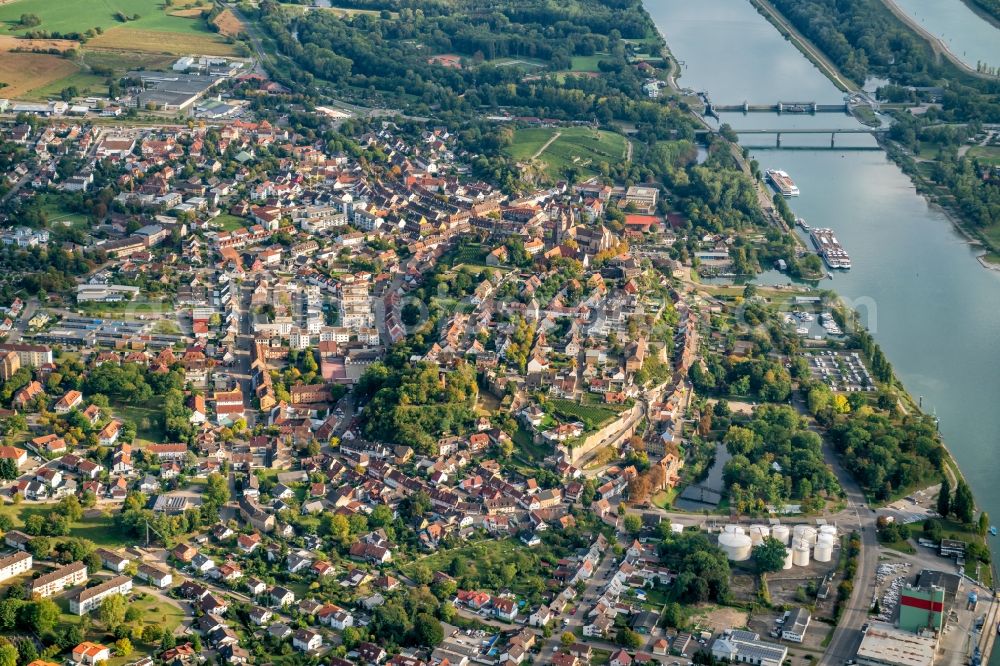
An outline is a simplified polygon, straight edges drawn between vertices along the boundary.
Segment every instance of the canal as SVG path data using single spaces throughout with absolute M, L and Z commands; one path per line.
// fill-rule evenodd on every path
M 850 304 L 867 311 L 868 324 L 906 387 L 915 397 L 922 396 L 924 408 L 940 417 L 942 435 L 973 489 L 980 506 L 1000 519 L 1000 487 L 994 467 L 1000 434 L 1000 335 L 1000 273 L 982 268 L 974 251 L 954 229 L 947 218 L 917 193 L 908 178 L 879 151 L 794 150 L 752 149 L 762 169 L 779 168 L 788 171 L 800 188 L 801 196 L 789 201 L 794 212 L 813 226 L 832 227 L 852 258 L 853 269 L 821 284 L 833 288 Z M 645 0 L 645 5 L 675 57 L 684 63 L 678 85 L 709 93 L 715 104 L 774 103 L 779 100 L 836 103 L 844 96 L 745 0 L 714 0 L 694 3 L 687 0 Z M 786 116 L 724 113 L 722 120 L 737 128 L 852 127 L 858 123 L 845 115 Z M 805 137 L 785 135 L 781 144 L 829 146 L 829 136 Z M 837 138 L 837 145 L 873 143 L 866 134 Z M 744 136 L 744 145 L 773 145 L 772 137 Z
M 901 9 L 929 33 L 941 40 L 951 53 L 971 68 L 976 68 L 978 63 L 994 67 L 1000 67 L 1000 29 L 978 15 L 962 0 L 891 0 Z

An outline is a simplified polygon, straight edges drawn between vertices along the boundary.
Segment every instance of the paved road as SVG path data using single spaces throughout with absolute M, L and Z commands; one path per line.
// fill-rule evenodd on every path
M 575 612 L 570 616 L 562 616 L 554 623 L 552 634 L 543 644 L 539 658 L 538 663 L 551 663 L 553 656 L 560 644 L 560 639 L 563 633 L 567 631 L 574 632 L 585 625 L 587 613 L 599 597 L 601 589 L 609 581 L 604 577 L 612 570 L 614 559 L 609 548 L 605 553 L 594 574 L 587 582 L 585 591 L 575 599 Z

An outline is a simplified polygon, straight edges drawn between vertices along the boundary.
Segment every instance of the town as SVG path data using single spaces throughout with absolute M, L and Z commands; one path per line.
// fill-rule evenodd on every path
M 642 130 L 611 132 L 609 122 L 497 112 L 487 130 L 418 115 L 315 105 L 269 75 L 253 32 L 254 58 L 194 54 L 122 72 L 117 95 L 0 103 L 0 485 L 0 666 L 202 664 L 300 664 L 417 666 L 697 664 L 923 666 L 978 665 L 991 654 L 999 610 L 987 537 L 991 526 L 941 441 L 934 418 L 919 411 L 855 312 L 814 282 L 826 276 L 820 256 L 808 249 L 780 192 L 772 199 L 761 178 L 735 188 L 709 171 L 733 157 L 725 133 L 657 128 L 651 143 L 663 150 L 630 173 Z M 674 104 L 669 78 L 633 39 L 621 51 L 649 104 Z M 511 147 L 502 169 L 470 146 L 496 139 Z M 772 287 L 737 280 L 771 268 L 799 281 Z M 462 70 L 468 60 L 421 56 L 429 66 Z

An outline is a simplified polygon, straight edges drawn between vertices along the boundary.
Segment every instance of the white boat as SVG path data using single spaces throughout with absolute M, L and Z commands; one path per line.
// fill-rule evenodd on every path
M 775 190 L 786 197 L 792 197 L 799 196 L 800 191 L 787 172 L 780 170 L 765 170 L 765 176 Z

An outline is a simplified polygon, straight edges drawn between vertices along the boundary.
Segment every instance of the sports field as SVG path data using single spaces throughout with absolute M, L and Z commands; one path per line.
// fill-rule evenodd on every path
M 550 177 L 559 178 L 570 168 L 577 168 L 581 174 L 592 175 L 599 173 L 602 162 L 612 165 L 624 159 L 626 152 L 626 139 L 620 134 L 583 127 L 562 128 L 527 128 L 516 130 L 512 144 L 508 149 L 508 154 L 519 162 L 534 162 Z

